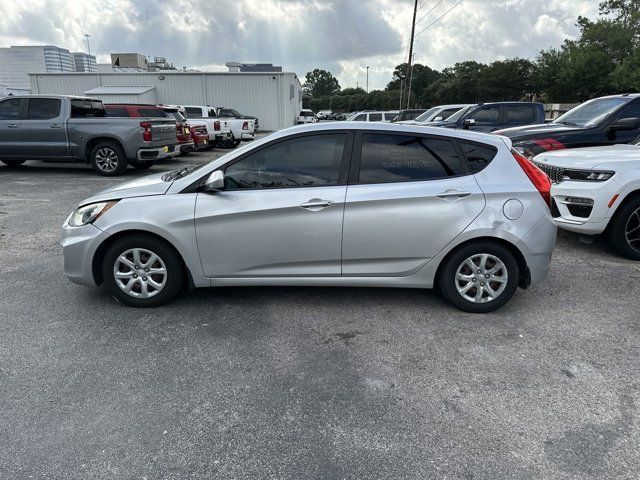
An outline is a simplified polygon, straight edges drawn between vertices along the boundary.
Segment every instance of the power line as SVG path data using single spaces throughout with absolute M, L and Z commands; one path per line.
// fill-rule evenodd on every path
M 437 6 L 441 4 L 444 0 L 439 0 L 436 4 L 431 7 L 416 23 L 416 24 L 419 23 L 431 13 Z
M 436 19 L 436 20 L 420 31 L 416 34 L 415 33 L 415 37 L 416 37 L 423 33 L 431 27 L 437 23 L 447 15 L 465 0 L 460 0 L 442 15 Z

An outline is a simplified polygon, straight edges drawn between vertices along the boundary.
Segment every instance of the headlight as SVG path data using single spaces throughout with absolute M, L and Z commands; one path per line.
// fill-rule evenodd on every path
M 91 223 L 117 203 L 115 200 L 110 202 L 101 202 L 88 205 L 79 208 L 68 218 L 68 225 L 72 227 L 79 227 Z
M 563 175 L 563 180 L 591 181 L 605 181 L 611 178 L 616 172 L 610 171 L 594 171 L 572 170 L 564 170 Z

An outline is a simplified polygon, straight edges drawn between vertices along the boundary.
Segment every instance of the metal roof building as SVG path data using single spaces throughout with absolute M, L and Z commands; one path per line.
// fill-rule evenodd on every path
M 213 73 L 167 72 L 131 73 L 115 72 L 113 73 L 42 73 L 30 74 L 31 91 L 36 94 L 85 95 L 109 102 L 128 103 L 142 103 L 182 105 L 204 105 L 233 108 L 244 114 L 258 116 L 262 130 L 277 130 L 294 125 L 302 105 L 301 83 L 295 73 L 282 72 L 254 73 L 245 73 L 217 72 Z

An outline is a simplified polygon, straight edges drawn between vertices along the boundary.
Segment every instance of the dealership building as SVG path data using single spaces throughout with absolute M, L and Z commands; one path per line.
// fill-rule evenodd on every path
M 155 72 L 132 73 L 112 72 L 110 73 L 38 73 L 30 75 L 31 93 L 36 94 L 52 94 L 89 96 L 100 99 L 108 103 L 134 103 L 184 105 L 203 105 L 234 108 L 244 114 L 258 116 L 262 130 L 277 130 L 294 125 L 302 105 L 302 94 L 300 81 L 295 73 L 283 72 Z

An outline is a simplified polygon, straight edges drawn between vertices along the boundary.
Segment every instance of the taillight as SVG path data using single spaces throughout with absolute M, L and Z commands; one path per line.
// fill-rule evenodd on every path
M 140 122 L 140 127 L 144 129 L 143 132 L 143 140 L 146 142 L 151 142 L 152 140 L 152 126 L 151 122 L 146 121 L 144 122 Z
M 244 130 L 248 130 L 249 129 L 248 124 L 248 123 L 246 120 L 244 123 L 243 121 L 243 125 L 242 129 Z
M 214 124 L 214 129 L 215 131 L 219 131 L 221 130 L 221 126 L 219 121 L 215 121 Z
M 512 149 L 512 155 L 544 199 L 549 207 L 551 204 L 551 181 L 547 175 L 530 161 L 530 160 L 516 151 Z
M 183 131 L 183 125 L 181 123 L 177 122 L 176 123 L 176 130 L 178 134 L 182 133 Z

